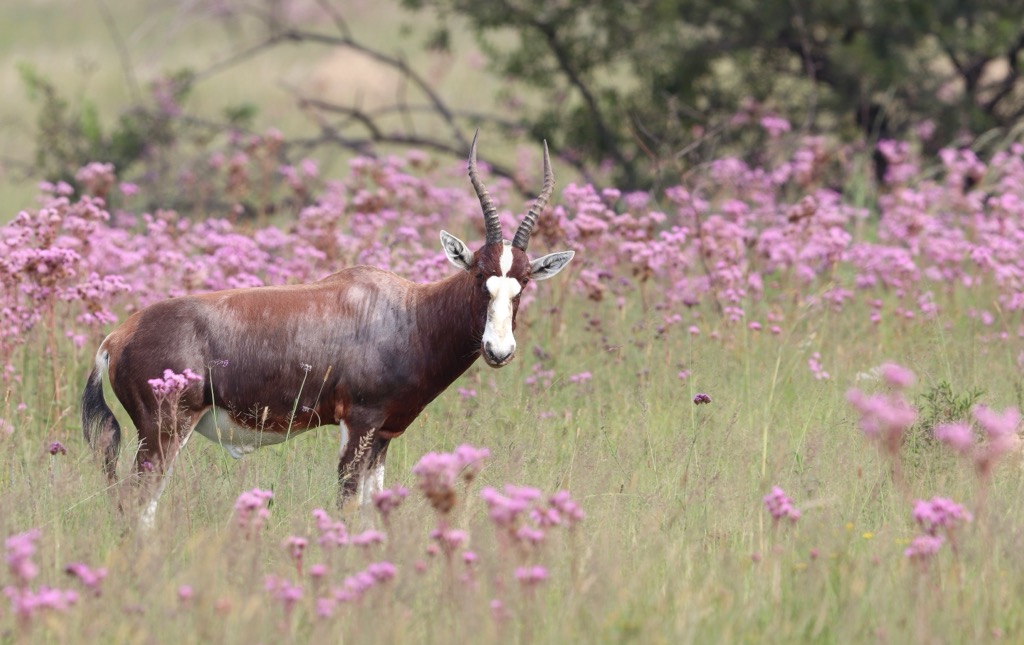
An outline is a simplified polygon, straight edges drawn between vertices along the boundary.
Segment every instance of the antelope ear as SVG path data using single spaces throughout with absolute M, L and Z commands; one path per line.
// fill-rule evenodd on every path
M 441 244 L 448 260 L 456 267 L 465 270 L 469 270 L 473 263 L 474 255 L 462 240 L 443 230 L 440 233 Z
M 563 251 L 549 254 L 535 260 L 530 263 L 530 278 L 534 280 L 543 280 L 552 277 L 558 273 L 571 261 L 574 256 L 574 251 Z

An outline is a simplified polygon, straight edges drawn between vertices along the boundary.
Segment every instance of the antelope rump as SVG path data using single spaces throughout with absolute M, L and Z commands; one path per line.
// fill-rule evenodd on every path
M 235 458 L 318 427 L 337 426 L 340 432 L 339 474 L 340 502 L 356 494 L 361 505 L 383 486 L 385 460 L 389 442 L 403 433 L 423 409 L 482 356 L 490 367 L 506 366 L 516 354 L 514 332 L 520 295 L 529 281 L 551 278 L 572 260 L 573 251 L 552 253 L 531 261 L 526 253 L 531 233 L 555 187 L 546 142 L 544 143 L 544 187 L 510 241 L 503 239 L 496 208 L 477 172 L 475 135 L 469 155 L 469 176 L 480 201 L 486 225 L 486 243 L 474 253 L 456 237 L 442 230 L 439 237 L 448 260 L 461 271 L 443 280 L 422 285 L 381 269 L 365 266 L 349 267 L 311 284 L 235 289 L 163 300 L 132 315 L 102 341 L 82 397 L 83 432 L 90 445 L 102 451 L 106 475 L 114 482 L 121 437 L 120 426 L 103 397 L 105 379 L 137 428 L 139 440 L 135 466 L 138 473 L 152 471 L 162 476 L 142 515 L 143 525 L 153 524 L 157 504 L 176 457 L 195 431 L 222 446 Z M 192 376 L 173 397 L 159 397 L 149 381 L 158 380 L 167 370 Z

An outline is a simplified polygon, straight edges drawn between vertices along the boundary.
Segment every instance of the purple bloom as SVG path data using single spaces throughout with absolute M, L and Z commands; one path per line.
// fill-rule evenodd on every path
M 187 367 L 181 374 L 176 373 L 172 370 L 168 369 L 164 370 L 162 378 L 153 379 L 149 379 L 148 383 L 158 400 L 167 400 L 182 393 L 189 385 L 203 381 L 203 377 L 197 374 Z
M 313 565 L 309 567 L 309 574 L 312 578 L 317 579 L 323 578 L 328 573 L 328 569 L 326 565 L 319 563 Z
M 801 513 L 793 504 L 791 500 L 780 487 L 774 486 L 771 492 L 763 498 L 763 503 L 775 522 L 777 522 L 783 519 L 787 519 L 794 523 L 801 517 Z
M 452 453 L 438 453 L 432 452 L 425 454 L 413 468 L 413 472 L 418 478 L 418 485 L 437 512 L 446 514 L 454 507 L 456 499 L 455 484 L 460 474 L 468 481 L 472 480 L 482 467 L 484 459 L 490 457 L 490 451 L 486 448 L 476 448 L 467 444 L 462 444 Z
M 384 519 L 386 521 L 392 512 L 400 506 L 403 500 L 407 497 L 409 492 L 407 488 L 400 486 L 396 486 L 390 489 L 385 489 L 374 494 L 373 497 L 373 504 Z
M 884 394 L 866 395 L 856 389 L 852 389 L 847 392 L 847 400 L 860 414 L 859 426 L 868 438 L 881 441 L 887 451 L 894 454 L 900 447 L 904 432 L 911 427 L 917 418 L 917 410 L 898 394 Z
M 78 602 L 79 598 L 77 592 L 70 590 L 55 589 L 47 586 L 41 586 L 36 592 L 28 588 L 4 587 L 4 593 L 10 600 L 13 610 L 20 618 L 27 620 L 40 610 L 47 609 L 61 612 L 65 611 Z
M 294 584 L 287 580 L 269 574 L 265 579 L 265 589 L 277 600 L 281 602 L 284 607 L 286 613 L 290 613 L 303 595 L 303 590 L 301 586 Z
M 65 446 L 59 441 L 54 441 L 49 444 L 48 450 L 49 454 L 54 456 L 58 454 L 62 455 L 67 454 L 67 450 Z
M 382 532 L 372 529 L 367 530 L 351 536 L 349 541 L 353 546 L 368 547 L 373 545 L 382 544 L 385 540 L 385 536 Z
M 697 405 L 707 404 L 711 403 L 711 398 L 708 394 L 704 393 L 699 393 L 694 396 L 693 402 Z
M 972 521 L 973 517 L 965 508 L 949 499 L 936 496 L 929 501 L 915 500 L 913 514 L 914 519 L 928 535 L 936 535 L 940 529 L 948 533 L 960 525 Z
M 978 472 L 983 476 L 990 474 L 995 465 L 1004 454 L 1018 448 L 1020 441 L 1017 431 L 1021 418 L 1020 414 L 1016 408 L 1006 408 L 1002 413 L 998 413 L 985 406 L 978 405 L 971 412 L 987 440 L 983 447 L 976 452 L 975 459 Z
M 336 521 L 332 519 L 328 513 L 323 509 L 317 508 L 312 513 L 316 521 L 316 525 L 320 535 L 318 539 L 318 543 L 321 547 L 344 546 L 349 544 L 349 536 L 345 525 L 341 520 Z
M 11 574 L 23 585 L 27 585 L 38 573 L 38 568 L 31 558 L 36 553 L 36 544 L 42 533 L 37 527 L 28 531 L 8 537 L 5 542 L 6 552 L 5 559 Z
M 268 503 L 273 497 L 273 492 L 256 488 L 241 493 L 237 499 L 234 508 L 239 526 L 250 535 L 257 533 L 269 517 Z
M 391 562 L 385 561 L 375 562 L 368 565 L 366 570 L 378 583 L 387 581 L 393 579 L 397 574 L 397 568 Z
M 928 534 L 915 537 L 908 548 L 904 552 L 904 556 L 908 558 L 922 561 L 926 561 L 938 552 L 945 540 L 942 536 Z
M 891 387 L 898 390 L 906 389 L 913 386 L 916 380 L 914 373 L 910 370 L 895 363 L 886 363 L 881 366 L 880 371 L 883 380 Z
M 86 565 L 82 563 L 73 563 L 66 566 L 65 571 L 70 575 L 74 576 L 81 581 L 84 586 L 93 592 L 97 596 L 101 594 L 100 584 L 107 574 L 106 568 L 91 569 Z
M 582 384 L 587 382 L 592 379 L 592 373 L 588 371 L 585 371 L 580 373 L 574 374 L 569 377 L 570 382 L 578 384 Z
M 996 412 L 986 406 L 980 405 L 973 408 L 972 413 L 979 426 L 990 440 L 996 440 L 1016 434 L 1017 429 L 1020 424 L 1021 416 L 1017 409 L 1012 407 L 1007 408 L 1001 413 Z
M 445 527 L 440 527 L 431 532 L 430 538 L 436 541 L 445 554 L 450 557 L 460 546 L 466 542 L 468 536 L 464 531 Z
M 545 567 L 537 565 L 538 566 L 526 566 L 516 568 L 514 574 L 517 580 L 526 588 L 534 587 L 548 579 L 548 572 Z
M 964 454 L 968 452 L 974 444 L 974 434 L 973 430 L 969 424 L 964 422 L 954 422 L 956 423 L 940 424 L 934 427 L 933 434 L 937 440 L 948 445 L 955 451 Z
M 814 352 L 808 362 L 808 366 L 816 380 L 830 380 L 830 373 L 823 369 L 821 362 L 821 356 L 819 352 Z

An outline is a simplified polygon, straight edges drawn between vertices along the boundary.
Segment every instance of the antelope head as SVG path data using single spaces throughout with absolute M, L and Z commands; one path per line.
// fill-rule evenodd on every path
M 531 261 L 527 255 L 527 248 L 534 226 L 552 194 L 554 183 L 546 140 L 543 153 L 544 182 L 542 190 L 519 226 L 512 241 L 504 240 L 496 208 L 476 170 L 476 134 L 471 145 L 468 170 L 470 178 L 482 206 L 486 229 L 485 245 L 474 253 L 464 242 L 447 232 L 441 230 L 441 242 L 448 260 L 455 266 L 469 273 L 475 281 L 475 295 L 470 305 L 482 318 L 481 355 L 488 365 L 496 368 L 505 366 L 514 358 L 516 349 L 514 334 L 519 303 L 522 292 L 530 280 L 543 280 L 558 274 L 574 257 L 574 251 L 555 252 Z

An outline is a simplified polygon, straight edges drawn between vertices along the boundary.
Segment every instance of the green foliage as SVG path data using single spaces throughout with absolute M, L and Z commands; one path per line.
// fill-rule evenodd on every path
M 943 380 L 931 387 L 920 396 L 921 400 L 919 407 L 921 412 L 920 425 L 930 429 L 939 424 L 962 421 L 969 419 L 970 410 L 980 399 L 984 393 L 983 389 L 975 387 L 957 394 L 948 381 Z
M 533 135 L 551 138 L 555 147 L 594 163 L 612 161 L 616 183 L 624 188 L 652 182 L 644 173 L 649 159 L 699 162 L 724 144 L 746 152 L 758 149 L 757 123 L 762 115 L 779 114 L 814 131 L 838 130 L 850 136 L 896 137 L 926 119 L 936 124 L 933 145 L 945 144 L 965 131 L 978 134 L 995 127 L 1010 127 L 1024 115 L 1024 77 L 1020 73 L 1024 42 L 1018 3 L 1006 0 L 919 2 L 888 2 L 883 0 L 794 3 L 790 0 L 643 0 L 627 3 L 602 0 L 472 2 L 465 0 L 403 0 L 406 8 L 436 10 L 441 27 L 433 33 L 427 46 L 450 45 L 446 30 L 467 20 L 493 71 L 519 84 L 506 92 L 534 91 L 543 98 L 521 113 Z M 690 145 L 703 137 L 706 145 Z
M 152 176 L 175 165 L 176 158 L 184 151 L 207 145 L 210 130 L 190 126 L 188 122 L 178 118 L 178 106 L 187 99 L 193 85 L 194 73 L 189 69 L 178 70 L 152 83 L 150 100 L 139 99 L 125 107 L 109 126 L 105 126 L 96 102 L 84 97 L 75 105 L 61 92 L 61 88 L 28 64 L 21 64 L 19 70 L 29 98 L 39 104 L 36 120 L 35 170 L 49 181 L 63 181 L 76 186 L 75 171 L 91 162 L 112 163 L 118 175 L 123 177 L 139 165 L 149 164 Z M 251 124 L 259 110 L 253 103 L 225 106 L 224 113 L 229 126 L 245 127 Z
M 932 449 L 938 447 L 938 442 L 934 439 L 933 430 L 937 425 L 969 420 L 971 410 L 984 394 L 984 390 L 978 387 L 973 387 L 958 394 L 947 380 L 942 380 L 929 388 L 919 396 L 917 407 L 919 411 L 919 420 L 908 432 L 905 438 L 905 446 L 912 460 L 925 464 L 936 459 L 936 454 Z

